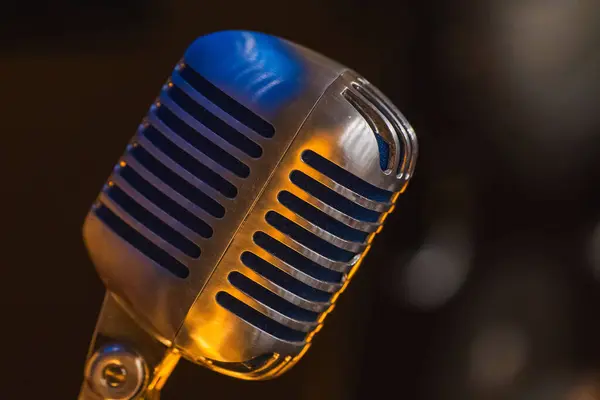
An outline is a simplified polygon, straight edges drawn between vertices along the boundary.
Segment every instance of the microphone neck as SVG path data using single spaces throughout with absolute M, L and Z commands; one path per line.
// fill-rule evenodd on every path
M 107 398 L 123 399 L 136 398 L 142 400 L 159 400 L 161 391 L 181 357 L 180 352 L 171 346 L 170 342 L 165 339 L 159 340 L 148 332 L 139 321 L 135 320 L 114 294 L 107 291 L 87 357 L 84 380 L 77 400 L 103 400 Z

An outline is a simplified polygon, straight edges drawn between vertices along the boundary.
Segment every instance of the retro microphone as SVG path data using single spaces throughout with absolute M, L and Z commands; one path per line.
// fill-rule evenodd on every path
M 417 155 L 417 142 L 411 126 L 389 100 L 357 73 L 295 43 L 257 32 L 227 31 L 200 37 L 188 48 L 133 137 L 86 218 L 83 231 L 88 252 L 107 290 L 87 359 L 80 399 L 157 399 L 166 380 L 181 357 L 221 373 L 247 380 L 271 379 L 283 373 L 301 358 L 369 249 L 373 239 L 411 178 Z

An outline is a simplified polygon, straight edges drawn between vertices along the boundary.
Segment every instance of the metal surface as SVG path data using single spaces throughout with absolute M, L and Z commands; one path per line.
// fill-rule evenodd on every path
M 147 328 L 142 327 L 121 305 L 117 299 L 111 294 L 107 292 L 87 359 L 83 383 L 79 399 L 84 400 L 98 400 L 106 398 L 116 398 L 125 386 L 130 393 L 141 393 L 150 382 L 165 355 L 165 346 L 149 333 Z M 112 390 L 104 385 L 103 369 L 96 362 L 101 355 L 102 365 L 115 364 L 127 367 L 126 383 L 116 390 Z M 102 396 L 108 392 L 112 396 Z
M 230 174 L 190 145 L 181 140 L 164 125 L 159 128 L 186 151 L 202 161 L 236 185 L 239 193 L 235 200 L 226 199 L 210 190 L 205 190 L 220 201 L 226 209 L 226 214 L 221 220 L 210 216 L 171 190 L 126 154 L 122 161 L 130 165 L 151 183 L 214 227 L 214 235 L 208 240 L 196 239 L 202 250 L 202 257 L 197 260 L 189 259 L 150 233 L 151 240 L 163 247 L 172 255 L 189 265 L 190 275 L 186 280 L 177 279 L 161 268 L 157 268 L 145 257 L 136 252 L 132 252 L 131 248 L 102 224 L 93 213 L 89 214 L 84 227 L 85 240 L 94 263 L 104 281 L 109 283 L 108 288 L 131 306 L 139 316 L 147 320 L 161 337 L 172 340 L 199 291 L 203 287 L 236 231 L 256 199 L 256 192 L 262 188 L 308 113 L 322 93 L 341 71 L 336 64 L 328 64 L 315 53 L 299 52 L 290 45 L 290 50 L 299 53 L 295 56 L 303 62 L 302 66 L 304 87 L 301 95 L 295 96 L 289 103 L 281 105 L 276 114 L 269 118 L 277 133 L 276 138 L 270 140 L 262 138 L 219 109 L 185 83 L 179 86 L 196 101 L 248 135 L 263 148 L 263 156 L 257 162 L 209 131 L 180 108 L 168 101 L 163 90 L 161 97 L 164 101 L 163 105 L 251 168 L 251 175 L 243 180 Z M 143 137 L 135 136 L 141 145 L 163 162 L 173 164 L 171 160 L 145 141 Z M 205 188 L 204 183 L 193 177 L 184 169 L 174 164 L 174 170 L 195 185 Z M 129 224 L 136 225 L 134 220 L 107 201 L 107 205 Z M 243 104 L 259 115 L 267 113 L 255 108 L 255 103 L 247 102 Z M 167 215 L 162 215 L 165 221 L 178 229 L 177 221 Z M 179 64 L 170 81 L 180 82 Z M 150 205 L 139 194 L 131 192 L 145 207 Z M 233 87 L 227 91 L 232 98 L 240 98 Z M 108 180 L 119 182 L 118 169 Z M 152 109 L 145 121 L 156 122 Z M 128 265 L 126 270 L 120 265 Z M 206 40 L 209 36 L 198 40 Z
M 363 198 L 311 168 L 300 159 L 304 150 L 313 150 L 350 172 L 380 187 L 396 192 L 402 191 L 413 170 L 408 168 L 401 170 L 400 178 L 392 173 L 385 174 L 380 167 L 378 147 L 373 133 L 359 113 L 341 94 L 359 79 L 354 73 L 346 72 L 330 85 L 307 119 L 279 165 L 274 171 L 268 184 L 237 234 L 212 276 L 188 314 L 183 326 L 174 343 L 189 358 L 201 362 L 206 359 L 231 362 L 248 360 L 268 352 L 275 352 L 281 356 L 273 366 L 274 372 L 261 371 L 257 376 L 252 373 L 234 373 L 238 378 L 261 379 L 281 372 L 275 367 L 295 361 L 294 357 L 301 353 L 307 342 L 290 343 L 276 338 L 245 322 L 221 307 L 215 300 L 216 294 L 222 289 L 288 327 L 304 331 L 312 331 L 319 326 L 289 318 L 233 288 L 226 278 L 233 271 L 238 271 L 294 304 L 307 309 L 323 311 L 319 325 L 334 302 L 319 303 L 306 301 L 271 282 L 243 265 L 240 258 L 244 251 L 249 251 L 302 279 L 296 270 L 255 244 L 251 236 L 258 231 L 265 232 L 318 264 L 343 272 L 348 276 L 357 268 L 368 249 L 369 240 L 355 249 L 359 257 L 348 263 L 335 263 L 280 233 L 265 221 L 267 211 L 275 211 L 304 227 L 315 232 L 326 241 L 342 247 L 345 242 L 291 212 L 276 199 L 279 192 L 285 190 L 312 204 L 334 218 L 340 217 L 335 210 L 304 192 L 290 181 L 289 176 L 293 170 L 301 171 L 353 201 L 360 201 L 368 208 L 389 211 L 392 204 L 382 204 Z M 408 125 L 403 123 L 404 128 L 396 138 L 406 145 L 406 165 L 414 165 L 414 136 Z M 384 222 L 385 212 L 380 220 L 371 225 L 355 220 L 353 226 L 368 231 L 374 231 Z M 349 282 L 346 278 L 340 285 L 327 288 L 328 292 L 337 293 Z M 323 288 L 327 283 L 304 280 L 310 286 Z
M 138 348 L 152 370 L 159 365 L 167 348 L 209 368 L 244 379 L 266 379 L 282 373 L 304 354 L 329 311 L 368 251 L 371 241 L 412 174 L 418 149 L 413 131 L 396 108 L 365 80 L 341 65 L 300 46 L 267 35 L 232 31 L 209 35 L 194 42 L 167 82 L 85 221 L 84 236 L 89 253 L 114 302 L 118 300 L 118 312 L 130 317 L 132 323 L 106 330 L 111 318 L 100 318 L 96 335 L 108 333 L 108 337 L 137 344 L 141 332 L 151 338 L 152 345 Z M 136 152 L 142 149 L 186 184 L 197 189 L 223 207 L 223 215 L 215 216 L 196 204 L 141 162 Z M 173 274 L 142 253 L 98 216 L 101 207 L 168 255 L 180 270 Z M 339 272 L 339 279 L 323 279 L 305 272 L 258 246 L 252 238 L 260 230 L 324 270 Z M 283 189 L 336 223 L 365 233 L 365 240 L 347 240 L 290 210 L 277 199 Z M 167 123 L 164 108 L 203 137 L 250 168 L 249 176 L 243 177 L 224 167 L 224 158 L 207 155 L 205 147 L 194 146 Z M 248 250 L 295 282 L 332 295 L 330 300 L 318 301 L 303 296 L 247 267 L 239 259 Z M 302 340 L 282 340 L 219 305 L 216 297 L 223 291 L 296 336 L 307 334 Z M 346 201 L 379 216 L 376 220 L 361 219 L 310 194 L 291 181 L 292 170 L 312 178 Z M 186 226 L 186 220 L 164 210 L 153 197 L 142 193 L 123 173 L 132 170 L 169 201 L 212 227 L 212 236 L 206 239 Z M 391 192 L 389 200 L 376 199 L 347 183 L 339 183 L 334 175 L 325 174 L 303 162 L 302 155 L 307 149 L 316 153 L 365 184 Z M 297 230 L 309 233 L 309 239 L 353 256 L 349 260 L 331 259 L 322 251 L 286 234 L 265 220 L 266 212 L 276 212 Z M 319 314 L 311 321 L 290 317 L 259 296 L 249 294 L 231 284 L 232 272 L 241 274 L 278 304 Z M 239 132 L 251 141 L 247 150 L 210 128 L 191 109 L 197 106 Z M 195 159 L 235 187 L 237 193 L 230 197 L 207 179 L 197 177 Z M 211 89 L 201 94 L 191 82 L 190 68 L 231 98 L 219 105 L 222 95 Z M 133 200 L 144 212 L 135 216 L 113 197 L 114 189 Z M 151 126 L 176 147 L 174 157 L 147 134 Z M 171 238 L 156 233 L 157 223 L 165 231 L 173 233 Z M 269 126 L 275 130 L 272 138 L 265 137 Z M 182 107 L 182 96 L 192 100 Z M 104 305 L 104 317 L 109 306 L 116 307 L 113 303 Z M 90 352 L 99 346 L 95 339 Z
M 118 400 L 125 400 L 133 398 L 142 388 L 145 384 L 148 375 L 147 366 L 143 358 L 138 354 L 126 348 L 121 344 L 110 344 L 102 347 L 90 358 L 85 374 L 87 383 L 92 391 L 101 398 L 108 398 Z

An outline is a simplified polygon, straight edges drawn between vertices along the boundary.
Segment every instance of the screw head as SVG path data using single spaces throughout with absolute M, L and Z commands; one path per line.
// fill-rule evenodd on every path
M 133 398 L 146 386 L 148 378 L 148 370 L 146 362 L 140 355 L 120 344 L 110 344 L 102 347 L 96 351 L 88 361 L 85 372 L 86 376 L 86 381 L 90 388 L 102 398 L 114 400 L 128 400 Z
M 112 388 L 117 388 L 121 387 L 126 383 L 127 375 L 127 371 L 123 365 L 118 363 L 112 363 L 105 366 L 102 372 L 102 376 L 108 386 Z

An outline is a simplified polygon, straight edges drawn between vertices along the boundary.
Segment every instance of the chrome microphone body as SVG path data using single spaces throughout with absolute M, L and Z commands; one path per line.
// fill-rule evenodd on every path
M 258 380 L 276 377 L 292 366 L 305 353 L 337 299 L 364 258 L 373 239 L 413 174 L 417 153 L 415 133 L 400 112 L 374 86 L 353 71 L 299 45 L 260 32 L 228 31 L 200 37 L 188 48 L 139 127 L 83 224 L 85 243 L 98 272 L 108 290 L 88 358 L 80 399 L 125 398 L 155 398 L 179 357 L 241 379 Z

